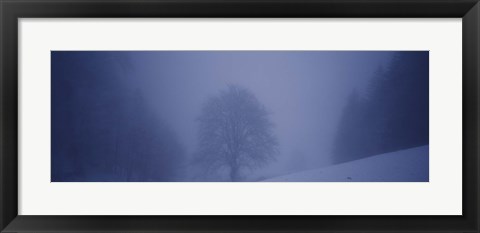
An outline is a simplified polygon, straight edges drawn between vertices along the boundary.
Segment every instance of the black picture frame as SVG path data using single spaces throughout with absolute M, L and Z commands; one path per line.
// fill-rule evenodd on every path
M 479 105 L 480 7 L 478 0 L 258 0 L 142 0 L 95 1 L 91 0 L 0 0 L 1 27 L 0 60 L 1 65 L 0 82 L 1 89 L 0 102 L 0 228 L 1 232 L 252 232 L 447 232 L 479 232 L 479 175 L 478 164 Z M 18 18 L 56 18 L 58 17 L 75 18 L 137 17 L 313 17 L 346 17 L 427 18 L 462 18 L 463 100 L 463 200 L 463 215 L 459 216 L 30 216 L 18 215 L 18 138 L 18 78 Z

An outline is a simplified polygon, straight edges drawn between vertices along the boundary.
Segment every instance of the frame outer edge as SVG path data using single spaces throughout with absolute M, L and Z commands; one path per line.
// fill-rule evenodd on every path
M 475 95 L 476 93 L 476 120 L 477 124 L 475 137 L 476 141 L 476 150 L 475 156 L 471 157 L 476 159 L 472 161 L 476 166 L 476 174 L 471 174 L 471 177 L 474 177 L 474 181 L 476 185 L 475 189 L 471 191 L 476 191 L 474 200 L 476 205 L 475 214 L 475 219 L 477 219 L 476 227 L 477 233 L 480 229 L 480 222 L 479 218 L 480 204 L 480 186 L 479 182 L 480 172 L 480 151 L 479 149 L 480 129 L 480 70 L 479 65 L 480 67 L 480 3 L 478 3 L 472 8 L 475 12 L 476 17 L 475 22 L 475 46 L 475 59 L 473 59 L 475 70 L 476 90 Z
M 0 180 L 1 184 L 0 185 L 0 205 L 4 206 L 3 205 L 4 198 L 3 197 L 4 176 L 2 170 L 3 172 L 3 153 L 4 152 L 0 151 Z M 0 0 L 0 51 L 3 51 L 3 34 L 4 22 L 3 18 L 4 14 L 3 9 L 3 1 Z M 3 111 L 1 108 L 2 105 L 3 107 L 3 99 L 1 93 L 0 95 L 0 104 L 1 104 L 0 109 L 0 150 L 3 148 Z M 4 53 L 0 52 L 0 87 L 4 86 L 3 85 L 3 66 L 4 68 L 3 61 L 3 54 Z M 0 231 L 2 231 L 5 227 L 4 212 L 4 208 L 0 209 Z
M 0 111 L 0 183 L 0 204 L 2 207 L 5 206 L 5 183 L 6 181 L 4 173 L 4 154 L 3 150 L 4 140 L 4 130 L 3 126 L 4 116 L 3 118 L 4 112 L 3 108 L 4 104 L 3 91 L 1 88 L 3 88 L 4 70 L 5 65 L 3 62 L 3 52 L 0 52 Z M 4 19 L 5 15 L 4 8 L 4 1 L 0 0 L 0 51 L 4 51 L 4 38 L 3 33 L 5 25 L 5 21 Z M 6 218 L 6 209 L 1 207 L 0 212 L 0 232 L 4 229 L 8 223 L 10 219 Z
M 462 104 L 463 112 L 462 133 L 463 161 L 462 182 L 463 198 L 462 203 L 463 215 L 466 219 L 468 226 L 476 232 L 479 232 L 480 226 L 479 216 L 480 198 L 478 194 L 480 189 L 479 180 L 479 144 L 480 122 L 480 75 L 479 71 L 480 59 L 480 3 L 476 3 L 465 15 L 462 19 L 462 34 L 463 38 L 462 51 L 462 70 L 463 82 L 462 86 L 463 92 L 463 99 Z
M 475 155 L 476 161 L 476 170 L 477 168 L 476 175 L 475 184 L 477 185 L 475 194 L 476 208 L 475 218 L 477 222 L 476 225 L 476 231 L 480 233 L 480 220 L 479 216 L 480 206 L 480 186 L 479 182 L 480 176 L 480 152 L 479 148 L 480 130 L 480 105 L 479 107 L 480 101 L 480 74 L 479 70 L 480 62 L 480 3 L 477 2 L 474 8 L 476 8 L 477 22 L 476 27 L 477 31 L 476 32 L 476 43 L 477 47 L 476 52 L 476 67 L 477 71 L 476 75 L 477 81 L 477 108 L 478 106 L 477 113 L 477 150 Z
M 17 18 L 18 12 L 11 2 L 4 0 L 0 0 L 0 56 L 0 152 L 0 232 L 17 217 L 18 211 L 18 150 L 17 146 L 18 134 L 18 104 L 17 73 L 18 58 L 17 51 L 18 38 L 17 29 L 18 29 Z
M 17 143 L 18 129 L 17 125 L 18 121 L 18 88 L 17 84 L 18 66 L 18 25 L 17 18 L 22 16 L 41 17 L 47 17 L 57 15 L 66 15 L 75 13 L 64 13 L 56 11 L 54 6 L 43 15 L 33 8 L 27 9 L 27 14 L 23 5 L 29 1 L 19 1 L 19 4 L 9 0 L 0 0 L 0 134 L 0 232 L 9 231 L 7 232 L 28 231 L 30 230 L 7 225 L 13 221 L 19 221 L 27 216 L 17 216 L 18 202 L 18 163 L 17 158 L 18 152 Z M 471 155 L 468 160 L 464 160 L 464 168 L 463 175 L 468 177 L 468 181 L 464 180 L 464 192 L 468 191 L 468 196 L 474 203 L 465 203 L 465 198 L 463 201 L 464 217 L 467 217 L 468 228 L 464 232 L 479 232 L 480 227 L 478 218 L 479 204 L 479 191 L 478 178 L 480 174 L 478 169 L 479 163 L 478 143 L 480 129 L 479 118 L 479 97 L 480 84 L 479 80 L 480 36 L 479 22 L 480 8 L 478 3 L 464 15 L 463 34 L 464 38 L 463 49 L 463 59 L 468 57 L 469 65 L 463 60 L 463 87 L 468 93 L 463 92 L 464 100 L 464 114 L 467 106 L 474 107 L 467 113 L 474 113 L 468 117 L 463 115 L 464 122 L 474 123 L 471 131 L 463 132 L 464 139 L 469 138 L 468 142 L 464 142 L 464 148 L 470 148 Z M 458 1 L 464 4 L 474 1 Z M 87 0 L 81 0 L 77 2 L 94 2 Z M 55 4 L 62 3 L 58 1 L 50 1 Z M 98 10 L 95 14 L 101 14 L 102 10 Z M 466 19 L 470 19 L 468 25 L 465 24 Z M 465 186 L 468 182 L 469 188 L 465 190 Z M 32 231 L 42 231 L 42 229 L 33 229 Z M 31 1 L 39 3 L 49 1 Z M 470 79 L 467 86 L 465 79 Z M 75 2 L 67 0 L 63 3 Z M 142 11 L 135 11 L 134 15 Z M 107 8 L 102 12 L 108 12 Z M 468 174 L 467 170 L 473 173 Z M 467 34 L 465 29 L 469 29 Z M 465 102 L 468 98 L 468 103 Z
M 1 181 L 0 188 L 0 205 L 4 206 L 4 193 L 3 195 L 4 189 L 4 181 L 5 183 L 3 172 L 3 153 L 1 150 L 3 147 L 3 111 L 1 108 L 3 105 L 3 99 L 1 93 L 0 94 L 0 148 L 0 183 Z M 4 2 L 0 0 L 0 51 L 3 51 L 3 34 L 4 22 L 3 18 L 4 14 L 3 9 Z M 0 52 L 0 87 L 4 86 L 3 85 L 3 66 L 4 68 L 3 61 L 3 54 L 4 53 Z M 0 231 L 2 231 L 6 226 L 4 218 L 5 214 L 2 212 L 6 211 L 2 208 L 0 211 Z

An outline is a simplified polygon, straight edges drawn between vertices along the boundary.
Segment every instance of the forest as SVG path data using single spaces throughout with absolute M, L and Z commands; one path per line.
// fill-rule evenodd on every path
M 350 95 L 343 111 L 335 141 L 332 156 L 334 163 L 340 163 L 378 154 L 410 148 L 429 144 L 429 84 L 428 53 L 419 54 L 400 52 L 394 55 L 392 60 L 385 68 L 381 67 L 374 74 L 368 86 L 365 94 L 361 95 L 355 89 Z
M 127 83 L 128 73 L 133 72 L 128 65 L 128 57 L 118 57 L 114 60 L 107 56 L 88 56 L 88 59 L 82 59 L 82 54 L 78 56 L 69 56 L 65 53 L 59 53 L 52 57 L 52 63 L 62 65 L 53 70 L 52 76 L 64 77 L 52 83 L 52 132 L 53 136 L 52 147 L 52 181 L 174 181 L 182 170 L 183 148 L 171 128 L 163 122 L 147 107 L 140 91 Z

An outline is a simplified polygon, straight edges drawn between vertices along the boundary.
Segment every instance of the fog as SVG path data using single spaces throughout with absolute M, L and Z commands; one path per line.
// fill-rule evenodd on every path
M 203 102 L 210 96 L 215 95 L 230 84 L 236 84 L 250 89 L 265 106 L 271 114 L 271 119 L 275 126 L 274 131 L 277 136 L 280 148 L 277 161 L 255 172 L 267 176 L 296 170 L 329 165 L 333 139 L 340 115 L 349 94 L 355 89 L 363 90 L 379 66 L 386 66 L 393 54 L 389 52 L 291 52 L 287 51 L 275 52 L 241 52 L 237 51 L 225 52 L 204 51 L 200 52 L 132 52 L 128 55 L 133 67 L 130 74 L 137 77 L 133 84 L 143 92 L 149 105 L 172 127 L 185 147 L 189 156 L 197 149 L 197 119 Z
M 152 118 L 160 122 L 168 128 L 182 149 L 182 177 L 197 177 L 194 159 L 199 147 L 199 118 L 202 108 L 207 100 L 218 95 L 232 85 L 238 86 L 250 91 L 267 110 L 269 119 L 273 125 L 272 131 L 277 140 L 278 149 L 274 160 L 261 168 L 243 171 L 243 181 L 254 181 L 299 171 L 328 166 L 333 163 L 332 154 L 334 143 L 345 106 L 352 93 L 357 92 L 361 96 L 365 96 L 376 72 L 389 67 L 395 52 L 378 51 L 223 51 L 125 51 L 121 52 L 52 52 L 52 72 L 53 98 L 53 117 L 69 124 L 77 124 L 72 121 L 64 120 L 73 117 L 64 113 L 77 114 L 79 104 L 67 101 L 69 96 L 83 96 L 95 93 L 88 105 L 102 104 L 101 98 L 109 98 L 111 101 L 97 108 L 104 111 L 119 103 L 127 104 L 129 97 L 124 93 L 132 93 L 151 114 Z M 69 158 L 62 158 L 70 149 L 59 146 L 55 150 L 55 143 L 75 144 L 75 140 L 65 138 L 108 137 L 115 134 L 107 133 L 103 136 L 81 133 L 73 135 L 72 131 L 53 130 L 53 140 L 54 151 L 52 165 L 65 168 L 53 168 L 53 180 L 64 181 L 78 180 L 82 181 L 97 180 L 93 178 L 64 178 L 67 170 L 78 176 L 83 176 L 85 172 L 71 172 L 79 169 L 88 169 L 88 165 L 78 168 L 69 164 Z M 101 81 L 104 88 L 97 90 L 90 87 L 97 85 L 92 79 L 82 86 L 74 78 L 88 77 L 108 77 L 108 81 Z M 105 128 L 123 127 L 126 121 L 111 126 L 108 119 L 113 116 L 105 114 L 94 116 L 108 118 L 101 122 Z M 63 123 L 52 122 L 60 128 L 71 127 Z M 193 178 L 183 178 L 179 180 L 189 181 Z M 106 149 L 99 156 L 112 150 Z M 90 127 L 101 127 L 96 124 Z M 82 102 L 88 100 L 75 100 Z

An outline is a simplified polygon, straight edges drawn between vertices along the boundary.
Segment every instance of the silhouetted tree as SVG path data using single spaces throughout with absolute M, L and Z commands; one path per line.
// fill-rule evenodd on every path
M 335 163 L 343 162 L 347 158 L 354 158 L 359 151 L 357 150 L 353 150 L 350 148 L 359 148 L 359 143 L 364 143 L 360 139 L 363 135 L 359 126 L 362 122 L 363 115 L 362 108 L 363 106 L 358 93 L 355 89 L 350 95 L 347 100 L 347 104 L 344 108 L 343 114 L 341 120 L 340 118 L 341 123 L 338 130 L 333 151 L 335 158 Z M 346 142 L 348 142 L 348 146 L 344 146 Z
M 371 80 L 364 97 L 360 98 L 357 93 L 353 93 L 344 109 L 334 144 L 333 155 L 333 163 L 340 163 L 378 154 L 429 144 L 429 68 L 428 52 L 396 52 L 389 65 L 386 69 L 379 68 Z
M 240 181 L 240 173 L 242 169 L 248 169 L 252 170 L 263 166 L 274 159 L 277 145 L 277 141 L 272 132 L 273 126 L 268 117 L 268 113 L 266 109 L 249 90 L 235 85 L 230 85 L 226 91 L 221 91 L 219 95 L 210 98 L 204 105 L 199 118 L 199 151 L 197 155 L 197 161 L 203 164 L 207 172 L 218 172 L 223 169 L 227 169 L 231 181 Z
M 113 52 L 54 52 L 52 58 L 52 181 L 175 181 L 180 179 L 179 167 L 183 165 L 184 149 L 171 128 L 152 108 L 144 98 L 141 90 L 134 85 L 139 82 L 127 56 Z

